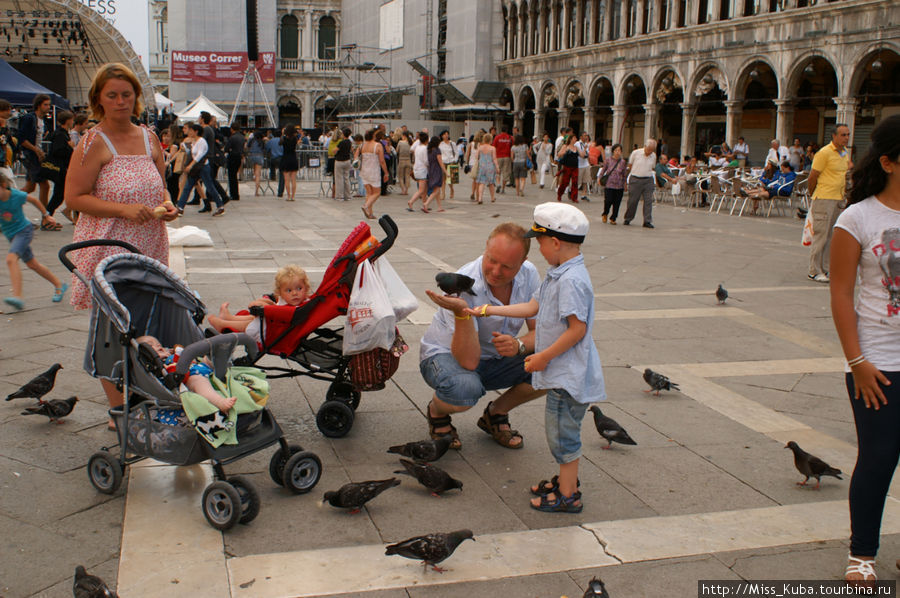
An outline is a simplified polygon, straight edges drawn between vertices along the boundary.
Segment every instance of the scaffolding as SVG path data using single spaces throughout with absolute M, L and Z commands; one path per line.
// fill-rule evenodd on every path
M 335 100 L 326 122 L 336 122 L 335 116 L 338 111 L 356 119 L 361 119 L 399 112 L 402 95 L 410 92 L 409 87 L 394 88 L 392 82 L 391 67 L 382 63 L 391 58 L 392 50 L 386 50 L 376 47 L 347 44 L 339 46 L 340 58 L 338 62 L 338 69 L 341 75 L 341 92 Z

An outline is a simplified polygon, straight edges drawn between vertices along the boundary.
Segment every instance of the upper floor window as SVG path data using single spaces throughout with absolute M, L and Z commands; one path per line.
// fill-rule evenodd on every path
M 280 54 L 281 58 L 292 59 L 298 58 L 299 35 L 298 22 L 297 18 L 292 15 L 286 15 L 282 18 L 281 25 Z
M 318 41 L 318 51 L 317 55 L 319 59 L 332 60 L 336 59 L 336 25 L 335 21 L 332 17 L 326 16 L 321 18 L 319 22 Z

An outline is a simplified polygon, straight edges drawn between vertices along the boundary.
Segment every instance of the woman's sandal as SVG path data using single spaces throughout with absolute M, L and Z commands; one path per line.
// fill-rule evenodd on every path
M 849 564 L 847 566 L 845 572 L 845 581 L 859 583 L 867 583 L 877 581 L 877 576 L 874 569 L 875 559 L 861 559 L 848 555 Z M 861 575 L 862 579 L 849 579 L 849 575 Z
M 448 435 L 452 438 L 450 448 L 457 450 L 461 449 L 461 442 L 460 442 L 457 429 L 452 424 L 451 417 L 448 415 L 437 417 L 432 416 L 430 411 L 431 403 L 426 406 L 426 416 L 429 427 L 429 434 L 432 439 L 436 439 Z M 436 432 L 434 428 L 443 428 L 449 426 L 450 430 L 443 432 Z
M 483 414 L 477 423 L 478 427 L 493 437 L 494 441 L 502 446 L 512 449 L 521 449 L 524 444 L 524 438 L 519 434 L 517 430 L 507 429 L 501 429 L 500 425 L 509 425 L 509 419 L 507 414 L 490 414 L 490 408 L 493 402 L 489 402 Z M 511 444 L 512 438 L 518 438 L 521 440 L 516 444 Z
M 559 488 L 558 480 L 558 476 L 554 475 L 550 480 L 542 480 L 536 485 L 530 488 L 531 493 L 536 496 L 545 496 L 548 494 L 557 492 Z M 580 479 L 577 479 L 577 488 L 580 488 Z
M 62 230 L 62 225 L 58 223 L 51 224 L 50 222 L 45 222 L 40 225 L 40 230 L 45 231 L 58 231 Z
M 580 491 L 576 491 L 570 497 L 566 497 L 558 492 L 553 493 L 555 498 L 551 501 L 546 494 L 541 496 L 540 504 L 536 506 L 532 503 L 529 503 L 532 509 L 538 510 L 544 512 L 580 513 L 583 509 L 583 505 L 581 501 L 582 495 Z

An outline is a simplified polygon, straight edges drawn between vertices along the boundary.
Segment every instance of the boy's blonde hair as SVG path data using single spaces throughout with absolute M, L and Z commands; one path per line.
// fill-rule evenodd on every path
M 280 288 L 288 282 L 294 279 L 299 279 L 303 285 L 310 289 L 310 283 L 307 273 L 300 267 L 294 264 L 289 264 L 279 268 L 275 276 L 275 285 L 274 294 L 280 297 Z
M 0 186 L 8 189 L 15 188 L 14 181 L 1 171 L 0 173 Z

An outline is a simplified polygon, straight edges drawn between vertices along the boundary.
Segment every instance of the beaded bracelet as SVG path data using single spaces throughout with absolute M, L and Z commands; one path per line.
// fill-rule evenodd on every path
M 864 355 L 860 355 L 852 360 L 848 360 L 848 366 L 852 367 L 860 364 L 865 361 L 867 360 L 864 356 Z

